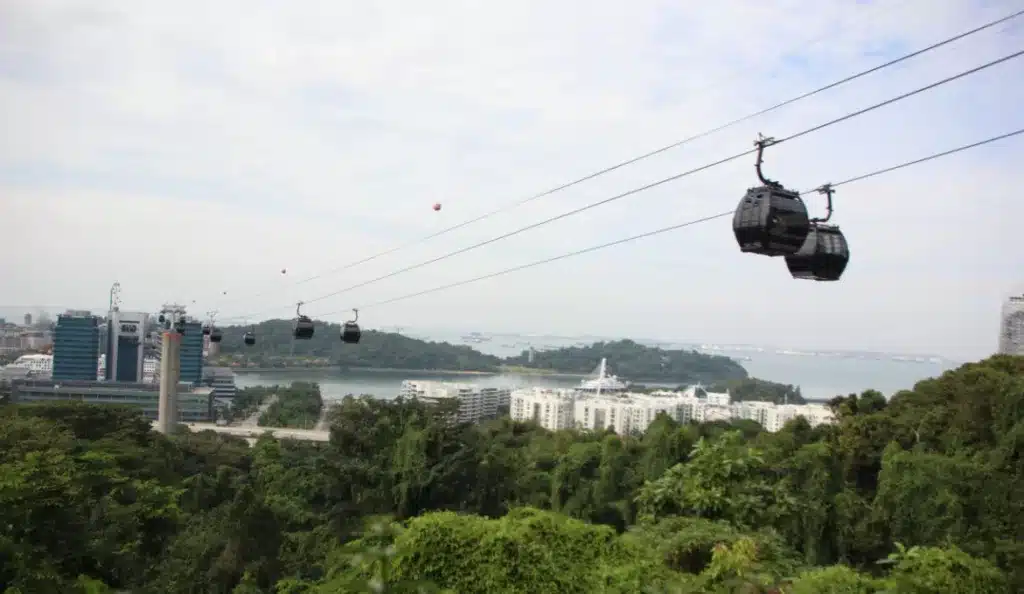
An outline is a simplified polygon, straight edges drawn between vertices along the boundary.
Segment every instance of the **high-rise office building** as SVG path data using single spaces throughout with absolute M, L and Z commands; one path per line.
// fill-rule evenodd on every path
M 143 352 L 149 314 L 114 310 L 108 314 L 105 351 L 105 379 L 110 381 L 138 383 L 143 381 Z
M 54 335 L 53 354 L 54 358 L 52 376 L 54 380 L 95 380 L 99 347 L 99 329 L 100 319 L 87 311 L 69 311 L 58 317 Z
M 202 332 L 202 323 L 197 321 L 187 321 L 184 325 L 184 329 L 180 349 L 180 382 L 194 385 L 201 383 L 203 376 L 203 354 L 204 336 Z
M 1024 356 L 1024 295 L 1010 297 L 1004 304 L 1002 310 L 1000 333 L 999 352 L 1003 354 L 1020 355 Z

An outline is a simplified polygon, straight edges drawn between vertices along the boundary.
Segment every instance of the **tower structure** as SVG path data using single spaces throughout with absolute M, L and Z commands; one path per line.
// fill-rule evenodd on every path
M 170 434 L 178 418 L 177 388 L 179 380 L 181 363 L 180 358 L 182 336 L 185 330 L 186 318 L 186 312 L 184 307 L 176 304 L 165 304 L 162 308 L 158 321 L 163 327 L 161 342 L 160 381 L 157 430 L 162 433 Z
M 1024 295 L 1010 297 L 1002 306 L 999 342 L 999 353 L 1024 356 Z

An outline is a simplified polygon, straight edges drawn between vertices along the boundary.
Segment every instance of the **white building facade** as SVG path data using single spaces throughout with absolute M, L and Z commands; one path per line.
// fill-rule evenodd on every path
M 621 435 L 643 433 L 661 412 L 680 423 L 697 422 L 702 423 L 745 419 L 757 422 L 768 432 L 777 432 L 788 422 L 798 417 L 804 417 L 812 427 L 833 422 L 834 417 L 830 409 L 820 404 L 792 405 L 760 401 L 732 402 L 729 393 L 709 393 L 691 388 L 680 392 L 660 391 L 649 393 L 618 392 L 607 394 L 561 389 L 530 388 L 512 391 L 510 413 L 514 421 L 533 421 L 551 431 L 573 428 L 584 430 L 595 430 L 611 429 Z
M 53 356 L 45 354 L 26 354 L 19 357 L 13 362 L 9 366 L 13 368 L 24 368 L 31 372 L 32 376 L 49 377 L 52 375 L 53 365 Z
M 399 394 L 405 398 L 416 399 L 430 403 L 438 403 L 445 400 L 457 400 L 459 407 L 457 421 L 461 423 L 474 423 L 498 417 L 499 408 L 509 408 L 511 390 L 507 388 L 481 387 L 475 384 L 421 380 L 404 380 Z
M 576 394 L 573 390 L 563 389 L 552 389 L 535 387 L 515 390 L 511 393 L 510 415 L 513 420 L 522 422 L 533 421 L 543 427 L 552 431 L 567 429 L 574 427 L 574 403 Z

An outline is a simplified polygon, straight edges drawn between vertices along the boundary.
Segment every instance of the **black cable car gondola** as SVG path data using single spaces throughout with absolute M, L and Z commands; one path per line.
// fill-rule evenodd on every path
M 209 339 L 211 343 L 220 343 L 223 337 L 222 332 L 219 328 L 213 327 L 209 334 Z
M 207 324 L 203 326 L 202 330 L 202 334 L 205 336 L 210 336 L 212 331 L 212 330 L 211 326 Z
M 308 317 L 301 314 L 300 310 L 303 303 L 299 302 L 297 305 L 296 314 L 296 320 L 294 325 L 293 334 L 295 339 L 307 340 L 312 338 L 314 334 L 314 322 Z
M 763 153 L 766 146 L 774 143 L 774 139 L 761 137 L 754 143 L 757 148 L 756 172 L 763 185 L 749 189 L 735 211 L 733 223 L 734 233 L 742 252 L 768 256 L 782 256 L 796 253 L 803 245 L 811 228 L 806 207 L 798 192 L 786 189 L 781 183 L 767 179 L 762 173 Z
M 827 209 L 825 218 L 810 219 L 810 230 L 804 244 L 798 252 L 785 257 L 787 266 L 793 278 L 820 281 L 839 281 L 849 261 L 849 247 L 845 237 L 838 226 L 824 224 L 831 218 L 833 211 L 832 195 L 834 191 L 831 185 L 827 184 L 818 189 L 818 192 L 827 195 Z
M 250 330 L 246 331 L 243 336 L 243 341 L 245 345 L 250 346 L 254 345 L 256 341 L 255 335 L 253 326 Z
M 347 344 L 357 344 L 361 337 L 361 330 L 357 322 L 358 320 L 358 309 L 353 309 L 355 316 L 353 320 L 344 323 L 341 330 L 340 337 L 343 342 Z

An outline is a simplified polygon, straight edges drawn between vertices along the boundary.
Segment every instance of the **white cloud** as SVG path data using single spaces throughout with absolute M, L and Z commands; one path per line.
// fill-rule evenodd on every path
M 101 305 L 113 279 L 122 282 L 126 302 L 142 308 L 179 298 L 203 311 L 229 291 L 225 312 L 248 313 L 310 299 L 749 148 L 757 131 L 782 137 L 1019 49 L 1019 26 L 990 31 L 450 234 L 317 281 L 291 287 L 280 277 L 304 278 L 398 245 L 761 108 L 1000 16 L 1007 8 L 960 0 L 939 3 L 911 0 L 870 5 L 840 2 L 726 0 L 707 5 L 660 1 L 614 2 L 399 3 L 139 2 L 101 5 L 67 1 L 0 2 L 0 213 L 5 221 L 2 302 Z M 442 326 L 655 336 L 850 348 L 865 347 L 981 355 L 993 349 L 1000 298 L 1020 280 L 1024 259 L 1010 227 L 1024 212 L 1013 190 L 1022 184 L 1020 139 L 840 188 L 836 219 L 849 234 L 854 257 L 841 284 L 792 282 L 782 262 L 738 254 L 726 220 L 366 312 L 368 325 Z M 769 150 L 767 172 L 803 190 L 1022 126 L 1024 61 L 1015 61 Z M 742 159 L 427 267 L 311 305 L 310 313 L 340 311 L 731 208 L 754 179 L 751 159 Z

